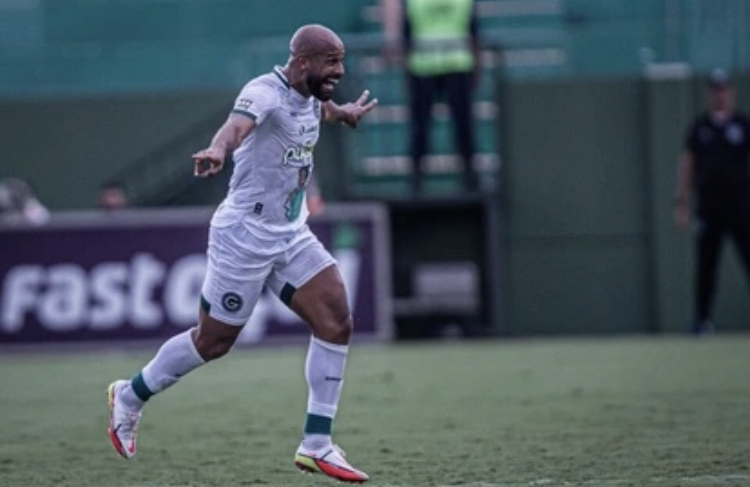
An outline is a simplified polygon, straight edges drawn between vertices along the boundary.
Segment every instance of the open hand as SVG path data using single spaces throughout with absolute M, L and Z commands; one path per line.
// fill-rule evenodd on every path
M 355 102 L 342 105 L 338 107 L 340 113 L 339 117 L 342 123 L 352 128 L 356 128 L 361 118 L 378 104 L 378 99 L 373 99 L 367 103 L 370 94 L 369 90 L 365 90 Z

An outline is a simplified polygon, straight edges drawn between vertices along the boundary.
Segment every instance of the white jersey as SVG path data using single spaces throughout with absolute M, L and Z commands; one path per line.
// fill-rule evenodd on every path
M 313 150 L 319 136 L 322 103 L 313 97 L 305 98 L 290 86 L 280 67 L 276 66 L 272 72 L 253 79 L 242 89 L 236 100 L 232 111 L 252 118 L 257 125 L 233 153 L 234 165 L 227 196 L 214 215 L 211 225 L 224 226 L 242 220 L 246 227 L 258 237 L 273 240 L 294 234 L 306 225 L 308 214 L 305 192 L 313 171 Z

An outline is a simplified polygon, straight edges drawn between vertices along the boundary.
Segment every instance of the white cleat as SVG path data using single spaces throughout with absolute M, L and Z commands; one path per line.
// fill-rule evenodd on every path
M 339 481 L 353 483 L 361 483 L 366 482 L 369 478 L 367 474 L 352 467 L 346 460 L 344 451 L 336 445 L 332 445 L 316 451 L 308 450 L 301 445 L 298 449 L 295 456 L 295 464 L 297 468 L 306 473 L 321 473 Z
M 118 380 L 111 383 L 107 389 L 108 405 L 110 413 L 108 431 L 111 442 L 118 454 L 127 459 L 131 458 L 136 455 L 137 432 L 138 426 L 141 416 L 141 411 L 128 408 L 119 400 L 119 393 L 129 382 L 125 380 Z

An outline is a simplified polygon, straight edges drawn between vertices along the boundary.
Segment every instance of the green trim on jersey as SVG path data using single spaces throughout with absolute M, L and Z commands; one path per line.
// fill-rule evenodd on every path
M 277 66 L 278 67 L 274 68 L 273 73 L 280 79 L 288 90 L 291 86 L 287 79 L 283 74 L 281 71 L 281 68 Z
M 234 109 L 230 112 L 246 116 L 254 121 L 257 120 L 257 115 L 254 114 L 249 112 L 237 109 Z

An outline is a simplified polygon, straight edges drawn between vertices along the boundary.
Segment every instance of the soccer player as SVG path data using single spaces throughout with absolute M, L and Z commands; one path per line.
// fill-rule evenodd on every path
M 334 32 L 321 25 L 305 25 L 295 32 L 290 42 L 290 56 L 286 64 L 250 81 L 241 91 L 226 122 L 215 135 L 209 147 L 193 155 L 196 176 L 207 177 L 220 171 L 227 155 L 233 153 L 235 164 L 227 195 L 214 214 L 210 226 L 207 254 L 208 261 L 197 326 L 166 341 L 151 361 L 130 380 L 116 380 L 108 387 L 110 441 L 121 456 L 131 459 L 136 453 L 137 430 L 143 405 L 156 394 L 175 384 L 183 375 L 228 353 L 254 308 L 265 285 L 270 288 L 307 323 L 312 333 L 304 370 L 309 390 L 304 436 L 293 460 L 298 468 L 346 482 L 365 482 L 369 476 L 351 466 L 330 437 L 341 393 L 352 323 L 345 288 L 335 260 L 305 224 L 309 213 L 304 192 L 313 171 L 313 148 L 317 142 L 321 122 L 340 122 L 355 128 L 362 117 L 376 106 L 377 100 L 368 101 L 369 91 L 365 91 L 355 102 L 338 105 L 331 100 L 336 86 L 344 74 L 344 44 Z

